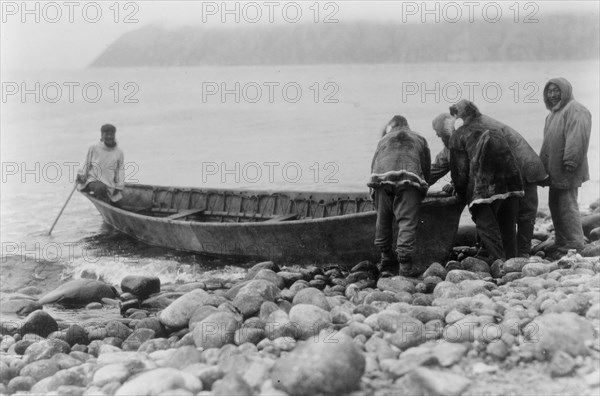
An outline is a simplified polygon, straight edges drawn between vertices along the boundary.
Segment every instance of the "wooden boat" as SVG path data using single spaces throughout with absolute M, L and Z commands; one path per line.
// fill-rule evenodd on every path
M 352 265 L 364 260 L 378 261 L 380 251 L 373 245 L 376 217 L 373 204 L 369 193 L 289 192 L 186 188 L 130 184 L 124 189 L 121 209 L 84 194 L 96 207 L 106 222 L 121 231 L 147 244 L 238 260 L 272 260 L 279 264 L 314 264 L 341 263 Z M 421 207 L 417 241 L 418 262 L 424 265 L 443 260 L 449 254 L 464 205 L 455 198 L 441 192 L 426 196 Z

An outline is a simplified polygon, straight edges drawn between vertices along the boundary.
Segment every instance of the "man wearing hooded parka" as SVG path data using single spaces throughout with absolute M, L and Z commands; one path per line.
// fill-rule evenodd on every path
M 547 173 L 541 160 L 529 143 L 515 130 L 509 126 L 491 117 L 481 113 L 478 108 L 472 101 L 462 100 L 451 107 L 456 110 L 456 116 L 464 120 L 462 128 L 477 130 L 498 130 L 506 140 L 517 162 L 522 178 L 524 195 L 518 200 L 517 227 L 516 241 L 510 241 L 509 246 L 506 246 L 508 257 L 529 257 L 537 214 L 538 204 L 537 184 L 543 184 L 548 177 Z
M 543 93 L 544 103 L 550 112 L 545 121 L 543 144 L 540 153 L 540 157 L 550 177 L 549 184 L 549 197 L 548 202 L 555 230 L 557 253 L 564 254 L 570 249 L 583 250 L 584 238 L 579 211 L 578 201 L 578 189 L 585 181 L 589 180 L 589 170 L 587 158 L 587 154 L 591 132 L 591 114 L 584 106 L 574 100 L 571 84 L 565 78 L 553 78 L 546 83 Z

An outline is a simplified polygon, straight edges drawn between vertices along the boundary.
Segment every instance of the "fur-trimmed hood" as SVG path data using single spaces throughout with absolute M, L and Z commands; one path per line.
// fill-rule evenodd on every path
M 546 84 L 543 91 L 543 97 L 546 108 L 550 111 L 555 112 L 565 107 L 565 106 L 569 101 L 574 100 L 571 83 L 564 78 L 560 77 L 558 78 L 554 78 L 549 80 Z M 561 93 L 561 101 L 557 105 L 553 107 L 548 99 L 547 91 L 550 84 L 554 84 L 560 89 Z

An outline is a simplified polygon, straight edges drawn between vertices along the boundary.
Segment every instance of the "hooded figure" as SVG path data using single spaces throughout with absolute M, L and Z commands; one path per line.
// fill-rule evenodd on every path
M 481 127 L 467 127 L 463 125 L 454 132 L 450 138 L 449 146 L 451 153 L 450 165 L 452 178 L 457 194 L 468 203 L 479 237 L 489 256 L 489 261 L 514 257 L 514 252 L 516 237 L 516 219 L 518 207 L 518 198 L 523 196 L 521 176 L 518 164 L 502 132 L 496 129 L 485 129 Z M 451 113 L 456 110 L 451 107 Z
M 431 166 L 430 175 L 429 179 L 427 181 L 431 186 L 448 173 L 450 172 L 450 158 L 449 141 L 451 136 L 454 131 L 454 124 L 457 118 L 447 113 L 442 113 L 435 118 L 432 122 L 432 127 L 436 133 L 436 134 L 442 141 L 444 145 L 443 149 L 437 154 L 435 159 Z M 445 185 L 442 189 L 449 194 L 454 194 L 454 188 L 451 183 Z
M 538 206 L 538 196 L 537 189 L 538 183 L 544 183 L 548 176 L 540 158 L 524 138 L 516 130 L 505 124 L 481 113 L 475 104 L 467 100 L 462 100 L 450 108 L 452 113 L 463 120 L 463 128 L 478 130 L 494 129 L 499 131 L 504 137 L 517 161 L 522 178 L 524 195 L 519 201 L 517 224 L 516 246 L 509 248 L 517 250 L 513 253 L 520 257 L 528 257 L 531 249 L 531 242 L 533 235 Z
M 544 137 L 540 157 L 550 177 L 549 183 L 549 206 L 555 230 L 556 246 L 559 254 L 564 254 L 570 249 L 582 250 L 584 241 L 577 199 L 578 189 L 585 181 L 589 180 L 589 172 L 587 156 L 591 131 L 591 114 L 584 106 L 574 100 L 571 84 L 565 78 L 555 78 L 548 81 L 543 92 L 544 103 L 550 112 L 546 118 L 544 130 Z
M 429 187 L 426 181 L 429 176 L 431 161 L 429 148 L 426 140 L 418 134 L 410 130 L 406 119 L 401 116 L 394 116 L 385 129 L 384 134 L 379 142 L 372 163 L 370 180 L 367 185 L 373 189 L 372 193 L 377 212 L 375 243 L 380 249 L 382 254 L 379 266 L 383 276 L 399 272 L 394 262 L 398 259 L 400 273 L 406 276 L 417 276 L 421 274 L 412 266 L 412 262 L 416 240 L 416 232 L 420 205 Z M 399 229 L 396 245 L 396 257 L 392 254 L 393 219 L 398 223 Z

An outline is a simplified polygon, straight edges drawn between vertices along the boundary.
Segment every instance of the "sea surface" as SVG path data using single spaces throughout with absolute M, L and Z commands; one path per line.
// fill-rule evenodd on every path
M 371 159 L 383 126 L 395 114 L 405 115 L 412 129 L 427 137 L 433 157 L 443 146 L 431 127 L 431 120 L 461 98 L 472 99 L 483 112 L 517 129 L 538 152 L 541 146 L 546 110 L 542 100 L 543 85 L 549 78 L 563 76 L 572 82 L 575 98 L 592 111 L 592 136 L 588 156 L 592 178 L 580 190 L 580 203 L 583 209 L 600 196 L 598 113 L 600 108 L 598 61 L 557 62 L 327 65 L 94 69 L 63 71 L 16 71 L 2 71 L 1 153 L 2 157 L 1 214 L 2 256 L 16 254 L 65 266 L 66 275 L 96 277 L 117 285 L 125 274 L 156 274 L 165 282 L 189 282 L 215 272 L 235 273 L 239 267 L 219 260 L 144 245 L 108 227 L 89 201 L 75 192 L 51 236 L 46 234 L 71 191 L 76 170 L 83 163 L 88 147 L 99 140 L 101 124 L 111 123 L 117 126 L 117 141 L 125 153 L 127 183 L 135 183 L 194 187 L 244 188 L 277 190 L 365 191 Z M 547 208 L 547 190 L 540 189 L 540 209 Z M 440 190 L 444 180 L 431 188 Z

